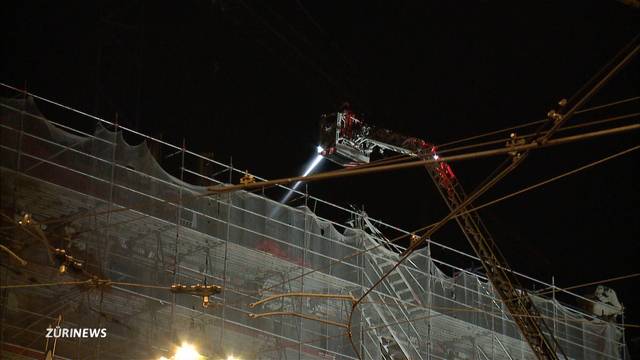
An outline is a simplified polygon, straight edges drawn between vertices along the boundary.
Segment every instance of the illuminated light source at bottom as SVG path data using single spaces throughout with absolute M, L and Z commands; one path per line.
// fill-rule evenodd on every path
M 197 351 L 194 345 L 187 343 L 182 343 L 182 345 L 176 348 L 175 354 L 169 358 L 162 356 L 157 359 L 159 360 L 199 360 L 203 359 L 202 355 Z
M 176 351 L 176 352 L 173 358 L 175 360 L 198 360 L 200 357 L 200 355 L 193 345 L 185 343 L 183 343 Z

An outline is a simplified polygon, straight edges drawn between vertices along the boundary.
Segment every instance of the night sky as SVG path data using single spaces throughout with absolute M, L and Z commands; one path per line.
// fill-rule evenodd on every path
M 113 120 L 117 112 L 120 123 L 177 144 L 184 138 L 189 149 L 213 153 L 216 160 L 228 162 L 269 179 L 300 174 L 315 152 L 319 116 L 336 111 L 342 102 L 349 101 L 354 111 L 367 122 L 438 144 L 542 118 L 561 98 L 569 98 L 640 31 L 640 10 L 614 0 L 554 2 L 442 1 L 220 1 L 141 2 L 131 1 L 64 2 L 14 1 L 3 6 L 2 81 L 76 108 Z M 548 282 L 554 275 L 558 286 L 568 286 L 639 272 L 640 238 L 640 156 L 637 152 L 480 211 L 482 216 L 512 268 Z M 309 184 L 310 193 L 344 206 L 363 207 L 372 216 L 411 231 L 446 216 L 446 208 L 423 168 Z M 480 200 L 478 204 L 638 144 L 638 132 L 536 151 L 514 172 Z M 636 59 L 620 72 L 587 106 L 596 105 L 640 95 L 640 59 Z M 451 164 L 469 192 L 494 170 L 503 159 L 499 158 Z M 640 324 L 640 278 L 610 283 L 627 309 L 627 322 Z M 625 105 L 574 117 L 568 125 L 640 111 L 640 100 Z M 469 252 L 469 245 L 453 223 L 434 235 L 434 240 Z M 636 352 L 640 344 L 640 329 L 627 332 Z M 638 117 L 606 126 L 637 123 Z M 333 164 L 323 163 L 322 170 L 337 169 Z M 576 292 L 587 293 L 594 288 L 582 288 Z M 452 254 L 434 254 L 449 260 Z

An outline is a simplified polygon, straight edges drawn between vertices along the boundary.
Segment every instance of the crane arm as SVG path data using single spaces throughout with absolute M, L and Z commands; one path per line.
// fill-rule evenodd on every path
M 476 211 L 469 211 L 470 204 L 464 205 L 467 195 L 450 166 L 442 161 L 424 165 L 445 202 L 451 211 L 457 210 L 460 215 L 455 218 L 464 235 L 480 260 L 488 278 L 537 358 L 541 360 L 558 360 L 558 352 L 563 353 L 558 343 L 532 300 L 510 268 L 507 261 L 500 251 L 487 228 Z M 328 159 L 342 166 L 350 166 L 368 163 L 377 158 L 383 158 L 392 154 L 399 154 L 426 159 L 439 159 L 436 146 L 420 139 L 397 134 L 391 131 L 368 125 L 355 117 L 349 110 L 323 117 L 321 124 L 321 140 L 322 154 Z M 515 152 L 511 155 L 514 161 L 522 161 L 521 154 Z M 516 145 L 519 139 L 513 138 L 512 144 Z

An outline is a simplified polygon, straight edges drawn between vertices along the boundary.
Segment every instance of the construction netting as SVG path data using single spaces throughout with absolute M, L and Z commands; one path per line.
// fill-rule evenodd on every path
M 81 116 L 82 122 L 96 124 L 94 131 L 79 131 L 78 120 L 45 119 L 31 97 L 2 99 L 0 118 L 1 244 L 13 253 L 2 252 L 2 356 L 18 359 L 38 357 L 55 342 L 57 357 L 79 359 L 154 359 L 173 356 L 176 347 L 184 342 L 192 343 L 204 358 L 279 359 L 530 359 L 534 357 L 508 312 L 484 277 L 430 257 L 430 246 L 416 252 L 352 311 L 352 303 L 398 260 L 401 247 L 389 243 L 375 229 L 377 222 L 362 213 L 350 212 L 354 220 L 349 227 L 319 216 L 315 208 L 319 203 L 338 212 L 348 211 L 301 193 L 296 207 L 278 202 L 284 188 L 255 192 L 239 191 L 207 194 L 207 185 L 236 182 L 243 174 L 222 163 L 89 116 Z M 547 336 L 555 336 L 562 350 L 570 359 L 622 359 L 623 330 L 615 321 L 595 318 L 547 297 L 533 297 L 549 329 Z M 104 337 L 69 336 L 46 338 L 47 329 L 58 325 L 63 329 L 107 329 Z M 174 285 L 221 285 L 222 291 L 206 297 L 194 291 L 176 291 Z M 177 161 L 173 175 L 163 169 L 157 159 Z M 184 164 L 199 164 L 197 172 Z

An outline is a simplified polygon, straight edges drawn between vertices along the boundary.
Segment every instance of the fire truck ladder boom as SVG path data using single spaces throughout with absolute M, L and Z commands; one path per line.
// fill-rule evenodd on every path
M 454 216 L 461 230 L 481 262 L 489 280 L 538 360 L 558 360 L 560 354 L 564 359 L 568 359 L 554 335 L 544 320 L 534 302 L 508 264 L 477 212 L 471 210 L 473 201 L 496 182 L 515 168 L 528 156 L 529 150 L 521 152 L 509 152 L 510 157 L 494 178 L 489 180 L 475 192 L 468 197 L 449 165 L 442 161 L 425 164 L 426 169 L 450 210 L 450 214 L 436 226 L 436 230 Z M 323 135 L 321 140 L 327 148 L 322 155 L 328 155 L 330 160 L 343 163 L 346 159 L 367 164 L 376 148 L 383 154 L 387 151 L 405 155 L 438 160 L 437 147 L 422 140 L 395 134 L 390 131 L 369 126 L 354 117 L 349 109 L 336 114 L 336 123 L 322 123 Z M 547 115 L 548 120 L 538 131 L 532 140 L 522 139 L 513 134 L 506 146 L 514 146 L 531 141 L 543 145 L 614 75 L 640 51 L 639 34 L 598 74 L 569 101 L 562 99 L 557 110 L 551 110 Z M 417 243 L 406 251 L 411 251 Z M 422 237 L 432 234 L 429 232 Z
M 487 228 L 481 219 L 477 211 L 468 211 L 474 207 L 470 202 L 464 203 L 468 198 L 464 189 L 453 173 L 450 167 L 445 162 L 438 162 L 425 165 L 427 171 L 450 211 L 458 214 L 455 219 L 467 240 L 480 260 L 488 278 L 516 324 L 538 359 L 543 360 L 559 360 L 558 353 L 567 358 L 528 293 L 511 270 L 507 261 L 500 251 Z M 376 147 L 399 154 L 417 157 L 438 159 L 435 147 L 419 139 L 402 137 L 404 146 L 386 143 L 380 139 L 373 139 L 362 135 L 359 139 L 359 144 L 367 148 Z M 511 159 L 506 160 L 511 164 L 505 168 L 514 168 L 527 156 L 527 152 L 520 154 L 513 154 Z M 392 133 L 385 131 L 387 135 Z M 551 136 L 548 131 L 546 135 Z M 548 137 L 544 135 L 541 139 Z
M 460 209 L 459 215 L 456 221 L 469 243 L 480 260 L 488 278 L 505 305 L 514 321 L 521 331 L 522 335 L 530 345 L 532 350 L 539 359 L 558 359 L 557 352 L 562 350 L 530 297 L 519 282 L 510 269 L 506 260 L 495 243 L 487 228 L 476 211 L 467 211 L 471 206 L 467 204 L 467 208 Z M 448 186 L 441 181 L 439 171 L 438 164 L 425 166 L 429 174 L 450 210 L 457 209 L 467 196 L 464 190 L 457 180 Z
M 512 271 L 480 217 L 477 211 L 470 211 L 473 207 L 473 199 L 468 196 L 447 162 L 440 161 L 428 163 L 424 166 L 452 214 L 456 214 L 455 219 L 467 240 L 478 257 L 493 287 L 521 332 L 522 336 L 529 344 L 537 359 L 542 360 L 558 360 L 558 352 L 567 360 L 566 356 L 529 295 Z M 337 153 L 358 161 L 369 162 L 371 154 L 377 149 L 382 153 L 389 152 L 412 157 L 438 160 L 437 147 L 420 139 L 396 134 L 388 130 L 373 128 L 356 119 L 351 112 L 337 113 L 337 125 L 335 148 L 332 143 L 328 155 L 333 156 Z M 520 164 L 529 155 L 526 151 L 522 153 L 513 152 L 505 162 L 506 166 L 500 168 L 496 175 L 482 186 L 479 195 Z M 551 129 L 542 133 L 535 141 L 547 142 L 564 118 L 559 121 L 550 115 Z M 523 140 L 514 136 L 510 144 L 516 145 Z M 399 343 L 404 339 L 399 335 Z

